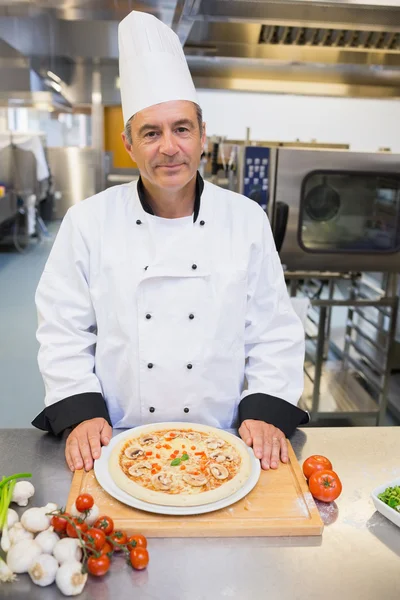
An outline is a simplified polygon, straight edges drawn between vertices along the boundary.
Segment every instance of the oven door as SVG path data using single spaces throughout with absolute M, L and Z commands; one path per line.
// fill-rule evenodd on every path
M 323 151 L 279 150 L 277 160 L 275 196 L 273 206 L 277 207 L 285 203 L 288 207 L 288 220 L 280 257 L 288 270 L 349 271 L 400 271 L 400 157 L 395 155 Z

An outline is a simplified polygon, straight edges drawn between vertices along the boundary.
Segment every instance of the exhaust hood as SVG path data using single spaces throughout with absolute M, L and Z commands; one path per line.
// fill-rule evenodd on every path
M 68 112 L 72 111 L 72 106 L 62 93 L 62 86 L 50 77 L 45 79 L 38 74 L 32 67 L 31 61 L 3 40 L 0 40 L 0 65 L 1 69 L 0 88 L 0 106 L 15 107 L 13 108 L 26 107 L 36 108 L 42 110 L 60 110 Z

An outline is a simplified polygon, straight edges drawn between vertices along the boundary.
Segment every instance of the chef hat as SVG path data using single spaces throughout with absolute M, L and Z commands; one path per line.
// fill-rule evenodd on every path
M 141 110 L 159 103 L 174 100 L 187 100 L 197 103 L 197 97 L 193 82 L 179 38 L 170 28 L 153 16 L 143 12 L 133 11 L 120 22 L 118 32 L 119 52 L 120 85 L 124 123 L 128 121 L 133 115 Z

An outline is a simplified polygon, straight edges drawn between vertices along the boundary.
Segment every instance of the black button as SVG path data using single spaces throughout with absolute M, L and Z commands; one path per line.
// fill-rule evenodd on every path
M 188 365 L 187 363 L 187 369 L 189 369 L 189 370 L 193 368 L 193 365 L 189 363 Z
M 148 363 L 148 365 L 147 365 L 149 369 L 152 369 L 153 367 L 153 363 Z
M 200 226 L 204 226 L 205 225 L 205 221 L 203 220 L 200 221 Z
M 137 225 L 141 225 L 142 223 L 142 221 L 138 219 L 136 222 Z
M 194 315 L 192 314 L 190 314 L 189 317 L 190 320 L 193 320 L 194 319 Z
M 146 319 L 148 319 L 148 320 L 152 318 L 150 314 L 146 314 Z
M 154 407 L 150 407 L 149 410 L 149 412 L 154 413 L 155 412 L 155 408 Z
M 185 407 L 184 410 L 185 413 L 188 413 L 189 412 L 189 408 Z
M 146 270 L 148 269 L 148 266 L 147 266 L 143 269 Z
M 197 269 L 197 265 L 195 264 L 193 264 L 192 267 L 193 270 L 196 270 Z

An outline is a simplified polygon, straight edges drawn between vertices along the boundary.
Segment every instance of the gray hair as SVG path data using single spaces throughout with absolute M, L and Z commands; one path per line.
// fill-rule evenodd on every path
M 201 107 L 198 104 L 194 103 L 194 104 L 196 111 L 196 115 L 199 127 L 200 135 L 202 135 L 203 131 L 203 116 Z M 126 122 L 124 132 L 127 140 L 130 145 L 132 144 L 131 123 L 132 120 L 134 119 L 135 115 L 134 115 Z

